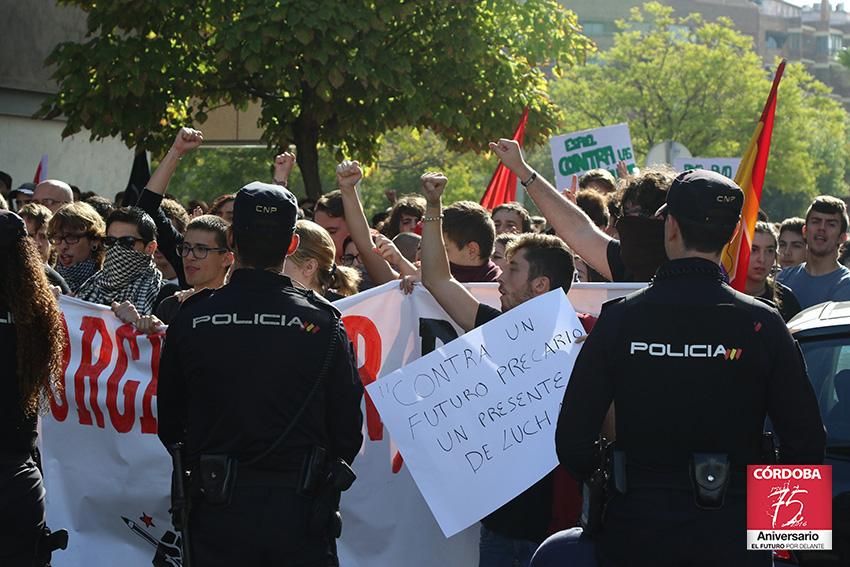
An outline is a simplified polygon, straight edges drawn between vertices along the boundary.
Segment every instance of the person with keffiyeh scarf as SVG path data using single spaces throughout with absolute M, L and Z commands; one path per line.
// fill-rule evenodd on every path
M 76 293 L 82 284 L 101 268 L 103 261 L 103 246 L 102 241 L 106 231 L 104 220 L 92 206 L 82 202 L 75 202 L 63 206 L 53 215 L 48 224 L 48 238 L 57 254 L 55 268 L 57 272 L 67 283 L 72 293 Z
M 109 306 L 114 302 L 130 301 L 143 316 L 153 313 L 157 297 L 163 284 L 162 275 L 154 263 L 153 256 L 157 246 L 156 237 L 156 229 L 153 219 L 142 210 L 134 207 L 125 207 L 112 212 L 107 220 L 107 235 L 103 241 L 106 248 L 106 255 L 103 268 L 84 282 L 75 295 L 80 299 Z

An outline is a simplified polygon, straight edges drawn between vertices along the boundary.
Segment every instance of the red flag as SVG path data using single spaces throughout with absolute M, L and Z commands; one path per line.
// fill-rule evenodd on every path
M 499 163 L 480 202 L 483 207 L 490 210 L 506 202 L 514 201 L 516 197 L 516 185 L 517 181 L 516 176 L 506 167 L 501 163 Z M 517 141 L 522 148 L 525 129 L 528 117 L 528 108 L 525 108 L 520 121 L 513 135 L 512 139 Z
M 47 178 L 47 161 L 48 157 L 45 153 L 41 158 L 41 159 L 36 169 L 33 181 L 36 185 L 43 181 Z
M 737 290 L 744 292 L 755 226 L 758 219 L 758 213 L 768 159 L 777 101 L 777 90 L 783 74 L 786 62 L 782 60 L 775 74 L 772 86 L 758 124 L 736 173 L 735 181 L 744 192 L 744 202 L 740 226 L 734 238 L 723 250 L 722 262 L 730 278 L 730 285 Z

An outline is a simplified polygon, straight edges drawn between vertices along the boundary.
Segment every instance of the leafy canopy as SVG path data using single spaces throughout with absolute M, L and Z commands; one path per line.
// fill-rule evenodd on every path
M 766 69 L 752 47 L 752 39 L 736 31 L 728 18 L 708 23 L 698 14 L 676 19 L 671 8 L 654 2 L 632 9 L 628 20 L 618 22 L 619 29 L 611 49 L 598 55 L 598 64 L 572 68 L 552 86 L 553 98 L 565 111 L 564 132 L 624 122 L 628 122 L 636 152 L 642 161 L 650 146 L 668 139 L 683 143 L 697 157 L 741 157 L 750 139 L 767 96 L 775 64 Z M 847 159 L 847 115 L 838 102 L 829 97 L 829 89 L 806 72 L 801 63 L 788 65 L 780 87 L 766 183 L 763 193 L 763 206 L 775 219 L 798 213 L 818 193 L 845 193 L 844 172 Z
M 256 0 L 200 0 L 189 7 L 184 0 L 161 0 L 154 2 L 59 0 L 88 11 L 88 35 L 84 42 L 59 44 L 47 61 L 55 65 L 59 92 L 47 100 L 40 114 L 49 118 L 63 113 L 68 119 L 63 135 L 69 136 L 87 127 L 95 139 L 118 135 L 130 146 L 139 146 L 159 154 L 179 127 L 188 123 L 202 124 L 211 108 L 233 105 L 242 108 L 254 99 L 261 103 L 260 125 L 265 143 L 277 150 L 295 143 L 308 191 L 314 194 L 320 181 L 317 146 L 323 145 L 368 163 L 376 158 L 381 134 L 403 125 L 430 129 L 444 139 L 449 149 L 482 151 L 488 141 L 510 131 L 524 106 L 530 107 L 529 142 L 542 142 L 558 124 L 559 111 L 549 99 L 545 71 L 558 74 L 582 59 L 592 44 L 578 31 L 576 17 L 554 0 L 312 0 L 308 2 Z

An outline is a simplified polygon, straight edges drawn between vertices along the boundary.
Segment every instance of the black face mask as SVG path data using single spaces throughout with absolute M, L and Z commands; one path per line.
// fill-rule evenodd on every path
M 635 216 L 627 216 L 619 219 L 616 224 L 621 246 L 621 258 L 633 281 L 643 282 L 648 281 L 653 277 L 658 267 L 667 260 L 664 244 L 664 223 L 663 219 Z

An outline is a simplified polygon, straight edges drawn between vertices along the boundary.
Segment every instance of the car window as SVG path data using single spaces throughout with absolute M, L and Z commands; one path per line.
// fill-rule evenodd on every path
M 803 339 L 800 343 L 806 362 L 808 373 L 815 393 L 817 397 L 823 421 L 828 433 L 828 443 L 845 445 L 850 443 L 850 337 L 845 338 L 830 338 L 810 340 Z

